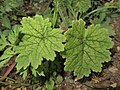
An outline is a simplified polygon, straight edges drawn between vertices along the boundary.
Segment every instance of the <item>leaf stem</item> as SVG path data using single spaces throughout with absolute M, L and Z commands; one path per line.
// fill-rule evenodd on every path
M 0 78 L 0 81 L 4 81 L 5 79 L 15 66 L 16 64 L 15 60 L 10 67 L 8 69 L 3 76 L 3 77 Z M 14 57 L 14 59 L 15 59 L 15 58 Z
M 84 19 L 90 15 L 98 11 L 101 11 L 105 9 L 112 8 L 116 8 L 116 6 L 108 6 L 110 7 L 106 7 L 98 8 L 90 12 L 83 17 L 83 19 Z

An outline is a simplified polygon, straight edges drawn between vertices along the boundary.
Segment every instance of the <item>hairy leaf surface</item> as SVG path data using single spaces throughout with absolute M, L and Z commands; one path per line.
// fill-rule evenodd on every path
M 67 39 L 67 42 L 65 46 L 66 57 L 65 68 L 66 71 L 74 71 L 74 75 L 78 77 L 78 78 L 82 78 L 84 76 L 88 76 L 91 72 L 91 70 L 95 72 L 99 72 L 101 71 L 102 63 L 105 62 L 109 61 L 111 60 L 110 55 L 109 49 L 113 46 L 113 42 L 112 42 L 110 37 L 109 39 L 109 34 L 107 29 L 101 28 L 100 25 L 92 25 L 85 29 L 85 22 L 81 19 L 77 21 L 73 21 L 72 28 L 68 30 L 65 34 Z
M 65 41 L 65 38 L 63 34 L 62 36 L 62 31 L 58 29 L 52 29 L 51 27 L 51 23 L 50 23 L 48 18 L 46 19 L 45 19 L 41 16 L 37 15 L 32 18 L 28 17 L 28 18 L 25 17 L 23 18 L 21 23 L 22 23 L 21 31 L 24 35 L 22 39 L 22 42 L 18 45 L 20 46 L 14 49 L 19 53 L 20 53 L 18 57 L 17 58 L 16 62 L 18 63 L 17 65 L 17 69 L 20 70 L 22 68 L 26 69 L 27 67 L 27 66 L 31 65 L 33 68 L 37 69 L 39 65 L 41 65 L 43 58 L 47 59 L 45 60 L 49 60 L 53 61 L 56 56 L 55 51 L 59 52 L 64 50 L 64 45 L 61 43 Z

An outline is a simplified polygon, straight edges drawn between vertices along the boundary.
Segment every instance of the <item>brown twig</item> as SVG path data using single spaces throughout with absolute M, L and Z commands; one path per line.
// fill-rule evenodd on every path
M 9 65 L 9 67 L 3 76 L 3 77 L 0 78 L 0 81 L 4 81 L 5 79 L 15 66 L 16 64 L 15 60 L 10 67 Z

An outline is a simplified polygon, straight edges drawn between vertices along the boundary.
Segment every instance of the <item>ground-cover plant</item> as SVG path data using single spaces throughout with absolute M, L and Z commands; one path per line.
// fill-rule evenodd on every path
M 73 20 L 72 28 L 68 30 L 65 34 L 65 36 L 62 34 L 62 30 L 58 29 L 52 29 L 50 24 L 49 19 L 45 19 L 41 16 L 37 15 L 32 18 L 28 17 L 29 18 L 24 17 L 21 22 L 22 26 L 19 28 L 12 29 L 10 33 L 9 31 L 8 37 L 9 43 L 7 40 L 5 35 L 1 33 L 1 49 L 2 51 L 5 47 L 7 48 L 4 52 L 2 56 L 0 58 L 1 62 L 1 66 L 7 62 L 13 55 L 18 54 L 17 59 L 16 57 L 17 66 L 16 64 L 17 71 L 22 73 L 25 78 L 27 75 L 27 71 L 29 66 L 31 66 L 31 70 L 33 75 L 36 76 L 36 74 L 38 74 L 44 76 L 43 68 L 38 66 L 42 65 L 42 61 L 45 60 L 50 61 L 48 60 L 54 61 L 56 55 L 55 51 L 60 52 L 60 51 L 64 51 L 64 44 L 61 43 L 65 41 L 65 37 L 67 38 L 67 41 L 65 45 L 65 55 L 66 59 L 65 66 L 65 70 L 70 71 L 74 71 L 75 75 L 79 78 L 82 78 L 83 76 L 87 76 L 91 73 L 91 69 L 92 70 L 96 72 L 101 71 L 102 63 L 106 61 L 106 62 L 110 60 L 110 53 L 108 49 L 110 49 L 113 45 L 113 44 L 110 37 L 109 39 L 109 35 L 108 30 L 105 29 L 100 27 L 100 25 L 92 25 L 86 29 L 85 28 L 85 23 L 82 19 L 74 21 Z M 23 34 L 23 36 L 20 42 L 18 44 L 17 40 L 18 42 L 19 33 Z
M 119 7 L 114 4 L 113 6 L 111 3 L 107 3 L 101 7 L 100 6 L 95 8 L 92 7 L 92 3 L 97 1 L 92 0 L 86 1 L 88 0 L 81 0 L 81 2 L 77 0 L 53 0 L 52 5 L 52 9 L 50 6 L 48 12 L 51 12 L 46 14 L 47 10 L 41 15 L 38 15 L 38 14 L 33 17 L 23 17 L 21 21 L 21 25 L 17 26 L 19 25 L 9 26 L 6 22 L 9 21 L 10 20 L 5 20 L 3 19 L 8 19 L 8 17 L 2 19 L 6 24 L 4 25 L 11 30 L 4 30 L 0 32 L 0 51 L 2 51 L 2 54 L 0 58 L 0 67 L 2 67 L 14 56 L 16 56 L 16 61 L 15 59 L 17 72 L 23 75 L 24 80 L 26 78 L 28 74 L 32 74 L 35 78 L 39 78 L 40 76 L 41 82 L 43 77 L 46 88 L 49 90 L 52 90 L 54 85 L 58 83 L 55 80 L 56 78 L 64 68 L 65 71 L 73 72 L 75 77 L 76 76 L 80 79 L 84 77 L 84 76 L 88 76 L 92 72 L 90 71 L 96 72 L 100 72 L 102 69 L 102 63 L 107 62 L 111 60 L 110 53 L 109 49 L 112 48 L 113 44 L 112 40 L 109 36 L 114 34 L 110 30 L 103 28 L 103 27 L 102 22 L 107 21 L 107 16 L 110 12 L 109 11 L 113 9 L 117 9 Z M 90 24 L 89 25 L 85 23 L 87 17 Z M 38 3 L 43 3 L 46 1 L 44 0 L 39 0 L 42 1 Z M 59 85 L 62 80 L 60 77 L 60 80 Z M 56 73 L 55 77 L 54 78 L 54 73 Z M 85 8 L 83 7 L 87 5 Z M 62 56 L 63 58 L 60 57 Z
M 78 77 L 79 78 L 83 78 L 83 76 L 89 76 L 89 75 L 91 72 L 91 70 L 95 72 L 100 72 L 102 69 L 102 64 L 103 62 L 107 62 L 111 60 L 109 49 L 112 48 L 113 44 L 113 43 L 110 37 L 109 39 L 109 34 L 107 29 L 102 28 L 99 24 L 97 25 L 93 25 L 89 26 L 86 30 L 85 26 L 85 22 L 81 19 L 79 20 L 73 21 L 72 28 L 68 30 L 65 34 L 67 41 L 65 47 L 65 58 L 66 56 L 65 69 L 67 71 L 74 71 L 74 75 Z
M 62 30 L 56 29 L 52 29 L 51 26 L 51 22 L 50 24 L 49 19 L 43 19 L 43 17 L 38 15 L 37 15 L 33 18 L 29 18 L 31 17 L 25 18 L 23 18 L 22 23 L 21 33 L 25 34 L 24 35 L 22 39 L 22 43 L 21 41 L 18 48 L 17 46 L 15 49 L 16 52 L 20 53 L 16 60 L 17 64 L 18 62 L 17 67 L 16 65 L 18 71 L 23 68 L 24 70 L 30 65 L 31 65 L 33 69 L 32 69 L 34 73 L 33 73 L 35 76 L 36 72 L 35 74 L 35 69 L 37 69 L 39 65 L 41 65 L 43 60 L 45 59 L 49 61 L 49 60 L 54 61 L 54 60 L 56 56 L 55 51 L 60 52 L 60 51 L 64 51 L 64 45 L 61 43 L 65 41 L 65 37 L 66 36 L 62 35 Z M 40 74 L 42 72 L 41 70 Z

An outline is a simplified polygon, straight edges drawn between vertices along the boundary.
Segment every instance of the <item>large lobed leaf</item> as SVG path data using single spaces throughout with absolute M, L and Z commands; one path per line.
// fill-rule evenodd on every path
M 109 38 L 108 30 L 100 27 L 100 25 L 92 25 L 85 29 L 85 22 L 81 19 L 77 21 L 73 21 L 72 28 L 68 30 L 65 34 L 66 38 L 67 38 L 67 42 L 65 46 L 66 57 L 65 68 L 66 71 L 74 71 L 74 75 L 78 77 L 78 78 L 82 78 L 84 76 L 88 76 L 91 72 L 91 70 L 95 72 L 99 72 L 101 71 L 102 63 L 105 62 L 109 61 L 111 60 L 110 55 L 109 49 L 113 46 L 113 42 L 112 42 L 111 38 Z
M 37 15 L 32 18 L 28 17 L 29 18 L 25 17 L 23 18 L 21 24 L 22 22 L 21 33 L 25 34 L 24 35 L 22 39 L 22 42 L 20 42 L 19 47 L 15 48 L 15 50 L 19 53 L 20 53 L 16 60 L 17 64 L 17 69 L 20 70 L 21 68 L 25 69 L 30 65 L 35 69 L 37 69 L 39 65 L 41 65 L 43 58 L 47 59 L 45 60 L 49 60 L 53 61 L 56 56 L 55 51 L 59 52 L 64 50 L 64 45 L 61 43 L 65 41 L 65 38 L 63 34 L 62 36 L 62 31 L 58 29 L 52 29 L 51 27 L 51 23 L 50 23 L 48 18 L 46 19 L 45 19 L 41 16 Z

